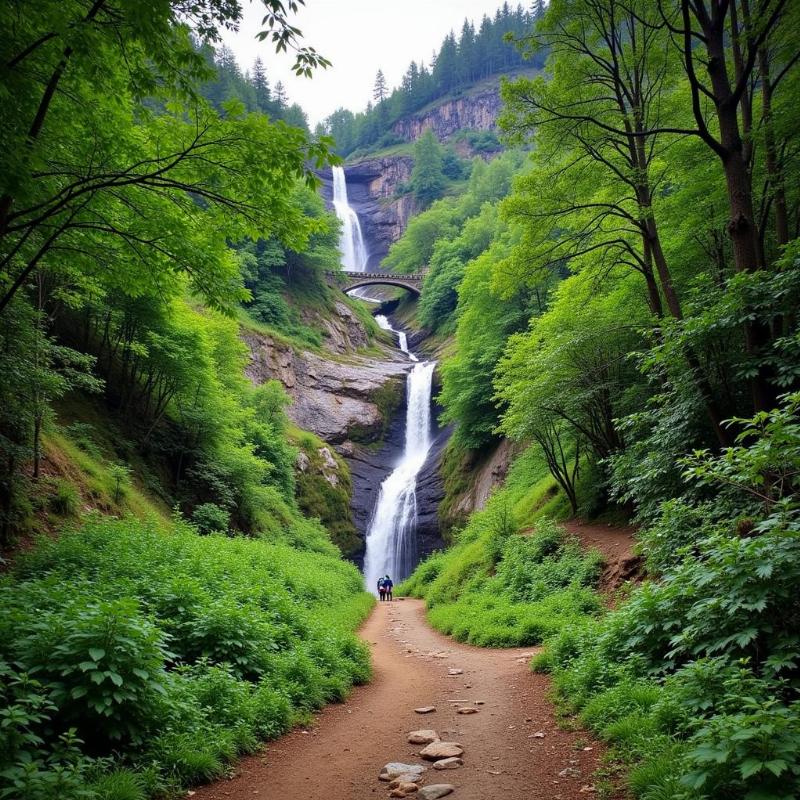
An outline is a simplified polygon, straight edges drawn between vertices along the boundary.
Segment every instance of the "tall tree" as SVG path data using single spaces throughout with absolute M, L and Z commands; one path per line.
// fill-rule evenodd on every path
M 288 103 L 288 96 L 285 88 L 283 82 L 279 80 L 275 84 L 273 97 L 275 102 L 280 109 L 282 109 L 286 107 Z
M 257 57 L 253 65 L 252 80 L 256 95 L 256 100 L 259 110 L 263 112 L 269 112 L 271 105 L 271 90 L 263 62 L 260 57 Z
M 787 14 L 788 0 L 756 0 L 751 9 L 747 0 L 682 0 L 679 9 L 658 0 L 664 25 L 672 34 L 680 50 L 691 94 L 691 108 L 697 127 L 697 133 L 721 162 L 726 184 L 730 216 L 728 230 L 732 245 L 735 270 L 740 273 L 751 273 L 766 267 L 755 208 L 753 185 L 752 143 L 753 129 L 752 84 L 759 65 L 759 59 L 771 36 L 789 21 L 796 21 L 796 15 Z M 754 408 L 758 411 L 773 408 L 777 402 L 775 380 L 770 364 L 762 357 L 773 339 L 769 325 L 754 319 L 744 323 L 746 349 L 751 358 L 760 362 L 756 374 L 749 380 Z M 786 70 L 796 65 L 800 54 L 800 46 L 796 43 L 787 56 Z M 762 79 L 766 77 L 767 114 L 774 88 L 767 71 L 762 70 Z M 713 108 L 713 122 L 709 122 L 706 101 L 710 101 Z
M 552 263 L 600 248 L 626 255 L 621 260 L 644 275 L 651 311 L 658 317 L 666 313 L 677 321 L 683 318 L 682 304 L 664 248 L 654 203 L 655 192 L 666 176 L 658 166 L 671 139 L 666 135 L 692 133 L 690 122 L 674 114 L 669 99 L 677 90 L 680 74 L 665 37 L 658 8 L 643 0 L 555 0 L 531 41 L 550 50 L 554 74 L 553 82 L 521 80 L 505 89 L 510 109 L 503 124 L 519 134 L 539 128 L 555 127 L 558 133 L 547 140 L 558 150 L 568 141 L 575 151 L 564 160 L 572 165 L 557 167 L 552 186 L 557 187 L 566 174 L 577 174 L 591 162 L 618 189 L 570 202 L 565 196 L 555 215 L 562 217 L 574 215 L 576 222 L 573 238 L 557 237 L 546 244 L 552 254 Z M 690 348 L 684 353 L 708 409 L 709 418 L 720 442 L 727 445 L 730 439 L 714 391 L 700 357 Z M 636 232 L 640 242 L 635 248 L 621 235 L 624 230 Z
M 385 77 L 381 69 L 379 69 L 376 74 L 373 90 L 373 99 L 378 104 L 382 104 L 385 100 L 387 96 L 387 85 Z
M 414 148 L 414 165 L 410 180 L 410 184 L 416 198 L 422 206 L 426 206 L 441 196 L 445 185 L 445 180 L 442 168 L 443 164 L 442 147 L 432 130 L 428 127 L 417 141 Z

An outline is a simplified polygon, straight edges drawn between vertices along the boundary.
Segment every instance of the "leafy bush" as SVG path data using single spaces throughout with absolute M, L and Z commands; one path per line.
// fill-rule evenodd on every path
M 427 599 L 431 625 L 459 639 L 477 645 L 507 647 L 536 644 L 559 631 L 567 624 L 599 611 L 600 603 L 591 587 L 596 583 L 602 562 L 599 553 L 582 551 L 581 546 L 550 520 L 542 520 L 530 536 L 518 535 L 505 497 L 501 494 L 482 512 L 473 516 L 468 527 L 457 536 L 454 547 L 423 562 L 399 590 Z
M 206 534 L 217 532 L 227 532 L 230 522 L 230 515 L 228 511 L 214 503 L 203 503 L 196 507 L 192 514 L 192 520 L 200 532 Z
M 56 479 L 54 484 L 53 491 L 49 499 L 49 506 L 51 511 L 60 516 L 73 516 L 77 513 L 80 503 L 80 497 L 77 490 L 73 484 L 68 481 L 60 479 Z
M 800 796 L 800 648 L 800 534 L 797 469 L 800 437 L 797 415 L 800 396 L 787 397 L 782 408 L 739 422 L 738 443 L 717 456 L 701 451 L 684 461 L 685 477 L 694 483 L 695 493 L 663 504 L 659 515 L 641 538 L 652 570 L 661 574 L 660 580 L 639 586 L 625 603 L 600 621 L 567 628 L 548 641 L 546 654 L 534 666 L 551 671 L 562 700 L 601 736 L 614 744 L 616 756 L 632 765 L 629 787 L 640 798 L 781 800 Z M 714 499 L 705 498 L 698 487 L 720 488 Z
M 279 735 L 310 711 L 345 696 L 351 684 L 368 680 L 370 668 L 367 649 L 351 634 L 372 603 L 355 568 L 328 554 L 298 551 L 287 545 L 216 535 L 198 536 L 192 527 L 178 523 L 168 534 L 134 520 L 99 520 L 54 541 L 44 540 L 20 559 L 13 574 L 0 582 L 0 598 L 5 612 L 0 624 L 0 798 L 139 798 L 218 776 L 236 755 L 253 751 L 261 740 Z

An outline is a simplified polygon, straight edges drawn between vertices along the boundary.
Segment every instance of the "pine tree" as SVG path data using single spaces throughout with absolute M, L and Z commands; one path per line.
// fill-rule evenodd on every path
M 274 91 L 273 98 L 276 104 L 281 108 L 286 107 L 289 99 L 282 81 L 278 81 L 275 86 Z
M 373 91 L 373 98 L 378 104 L 382 104 L 386 98 L 387 94 L 387 85 L 385 77 L 382 70 L 378 69 L 376 76 Z
M 544 0 L 534 0 L 531 7 L 531 14 L 534 20 L 538 20 L 542 18 L 546 10 L 546 6 Z
M 256 95 L 256 100 L 259 110 L 265 113 L 270 110 L 271 100 L 271 91 L 264 66 L 260 57 L 257 57 L 253 65 L 252 78 L 252 82 Z
M 427 128 L 417 141 L 414 148 L 414 165 L 410 180 L 412 190 L 417 200 L 425 207 L 441 196 L 445 187 L 445 180 L 443 172 L 443 158 L 442 147 L 432 130 Z

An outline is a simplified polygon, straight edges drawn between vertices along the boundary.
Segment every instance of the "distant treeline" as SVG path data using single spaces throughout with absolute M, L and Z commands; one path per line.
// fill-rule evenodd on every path
M 360 148 L 391 146 L 401 141 L 392 131 L 392 126 L 403 116 L 421 109 L 434 100 L 460 92 L 481 80 L 528 65 L 541 68 L 544 58 L 538 55 L 526 61 L 519 50 L 508 39 L 529 35 L 533 25 L 544 9 L 544 4 L 539 0 L 528 10 L 519 4 L 515 9 L 505 2 L 491 18 L 485 14 L 477 30 L 471 21 L 465 19 L 458 37 L 452 30 L 444 39 L 430 66 L 412 61 L 399 86 L 387 95 L 382 71 L 377 74 L 373 99 L 364 112 L 357 113 L 341 108 L 330 115 L 318 129 L 336 138 L 338 154 L 345 156 Z
M 220 111 L 226 102 L 239 100 L 249 112 L 257 111 L 263 113 L 276 120 L 283 120 L 288 124 L 308 131 L 307 115 L 297 103 L 290 103 L 285 89 L 281 81 L 271 86 L 262 59 L 257 57 L 252 68 L 243 73 L 236 61 L 234 53 L 226 46 L 215 49 L 208 45 L 198 48 L 206 60 L 214 69 L 217 77 L 202 84 L 200 88 L 200 93 Z

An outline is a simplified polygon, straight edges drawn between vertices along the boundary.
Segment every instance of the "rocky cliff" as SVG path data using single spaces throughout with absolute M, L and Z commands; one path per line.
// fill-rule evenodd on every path
M 400 238 L 410 219 L 419 209 L 412 194 L 403 193 L 403 187 L 408 184 L 413 167 L 413 158 L 406 154 L 380 154 L 363 157 L 344 166 L 349 202 L 358 214 L 369 253 L 368 270 L 377 269 L 392 243 Z M 439 103 L 419 112 L 400 119 L 393 127 L 393 134 L 413 143 L 427 129 L 432 129 L 440 140 L 446 142 L 462 131 L 492 131 L 496 129 L 501 103 L 498 84 L 492 83 Z M 320 174 L 323 184 L 323 196 L 330 205 L 332 197 L 332 175 L 328 170 Z M 462 156 L 469 157 L 474 155 L 468 141 L 459 141 L 455 146 Z
M 325 321 L 326 341 L 323 351 L 299 350 L 269 334 L 244 329 L 241 334 L 251 353 L 246 375 L 257 385 L 273 378 L 281 382 L 293 401 L 286 411 L 294 424 L 324 440 L 301 450 L 297 465 L 301 507 L 324 520 L 343 552 L 358 563 L 363 556 L 365 537 L 380 486 L 400 455 L 404 444 L 406 375 L 411 365 L 405 355 L 395 348 L 381 345 L 378 354 L 358 352 L 367 342 L 366 332 L 345 303 L 336 303 L 336 312 Z M 419 550 L 424 556 L 441 546 L 436 506 L 444 491 L 438 473 L 439 456 L 447 436 L 438 436 L 424 474 L 420 476 L 420 507 Z M 334 500 L 338 505 L 341 481 L 352 487 L 352 521 L 343 517 L 340 509 L 327 520 L 326 513 Z M 323 444 L 330 446 L 348 463 L 349 475 L 337 473 L 336 460 Z
M 393 127 L 393 132 L 407 141 L 416 141 L 426 129 L 432 129 L 440 141 L 446 141 L 460 131 L 469 130 L 482 131 L 495 130 L 502 103 L 499 92 L 499 86 L 494 84 L 446 101 L 417 113 L 398 120 Z
M 329 444 L 339 444 L 351 440 L 367 443 L 379 441 L 386 430 L 390 420 L 402 399 L 407 361 L 386 347 L 380 359 L 355 355 L 345 360 L 310 351 L 297 351 L 289 345 L 266 334 L 246 330 L 241 336 L 252 353 L 245 373 L 256 385 L 275 378 L 283 384 L 292 401 L 287 411 L 289 417 L 298 427 L 312 432 Z

